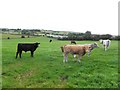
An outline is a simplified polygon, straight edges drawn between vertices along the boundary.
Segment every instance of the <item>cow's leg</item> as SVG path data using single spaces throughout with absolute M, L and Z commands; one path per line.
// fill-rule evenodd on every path
M 105 50 L 106 52 L 107 48 L 105 45 Z
M 109 40 L 106 46 L 108 50 L 109 49 L 110 43 L 110 41 Z
M 65 60 L 67 63 L 68 59 L 68 55 L 66 55 L 66 60 Z
M 110 41 L 107 47 L 109 50 L 110 45 Z
M 66 54 L 64 54 L 64 59 L 63 61 L 65 64 L 66 60 Z
M 63 61 L 65 64 L 65 59 L 66 59 L 64 54 L 64 58 Z
M 105 44 L 104 47 L 104 51 L 108 50 L 107 49 Z
M 33 53 L 35 52 L 31 51 L 31 57 L 33 57 Z
M 19 52 L 19 57 L 21 58 L 22 51 Z
M 64 58 L 63 62 L 67 62 L 68 60 L 68 54 L 66 53 L 64 53 Z
M 104 49 L 105 52 L 105 45 L 103 45 Z
M 16 60 L 18 56 L 18 52 L 16 52 Z
M 82 62 L 79 60 L 81 59 L 81 55 L 78 55 L 78 62 Z
M 76 61 L 77 57 L 77 55 L 75 54 L 73 54 L 74 58 L 73 62 L 74 61 Z
M 90 57 L 90 50 L 88 53 L 88 57 Z
M 88 51 L 88 57 L 90 57 L 90 53 Z

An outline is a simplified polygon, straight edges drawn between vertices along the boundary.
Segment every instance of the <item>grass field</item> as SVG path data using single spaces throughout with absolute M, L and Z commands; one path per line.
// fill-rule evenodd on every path
M 111 46 L 109 50 L 105 52 L 102 47 L 98 41 L 96 42 L 99 44 L 100 48 L 94 49 L 91 54 L 90 58 L 86 55 L 82 58 L 80 63 L 76 62 L 72 55 L 69 55 L 67 63 L 63 63 L 63 58 L 60 46 L 70 43 L 69 41 L 61 41 L 55 40 L 54 39 L 52 43 L 49 43 L 49 38 L 43 37 L 39 37 L 35 38 L 27 38 L 7 39 L 3 39 L 2 42 L 2 87 L 5 88 L 56 88 L 117 88 L 118 86 L 118 43 L 117 41 L 113 41 L 111 42 Z M 35 52 L 34 57 L 30 57 L 30 52 L 25 53 L 24 51 L 21 58 L 15 59 L 16 49 L 17 43 L 20 42 L 38 42 L 42 43 L 40 45 Z M 76 42 L 80 44 L 92 43 L 95 41 L 78 41 Z
M 0 32 L 0 36 L 3 36 L 1 37 L 0 38 L 5 39 L 7 39 L 9 37 L 11 39 L 21 38 L 21 35 L 19 33 L 18 35 L 14 34 L 1 34 Z M 28 37 L 28 35 L 25 35 L 25 37 Z M 29 36 L 32 37 L 34 36 Z

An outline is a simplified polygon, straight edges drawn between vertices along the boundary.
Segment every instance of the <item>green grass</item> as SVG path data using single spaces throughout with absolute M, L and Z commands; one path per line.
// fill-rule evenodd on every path
M 72 55 L 69 55 L 67 63 L 63 63 L 63 56 L 61 51 L 60 46 L 70 43 L 69 41 L 60 41 L 53 39 L 53 43 L 49 43 L 49 38 L 43 37 L 39 37 L 37 38 L 26 38 L 22 39 L 22 38 L 13 39 L 7 40 L 9 39 L 3 39 L 2 42 L 2 81 L 3 88 L 54 88 L 117 88 L 118 86 L 118 43 L 117 41 L 113 41 L 111 42 L 111 46 L 109 50 L 105 52 L 102 47 L 102 45 L 100 45 L 98 41 L 96 42 L 99 44 L 100 48 L 94 49 L 91 54 L 90 58 L 88 58 L 87 54 L 83 56 L 80 63 L 76 62 Z M 30 52 L 25 53 L 24 51 L 21 58 L 15 59 L 16 50 L 17 44 L 20 42 L 38 42 L 42 43 L 40 45 L 35 52 L 34 57 L 30 57 Z M 76 42 L 80 44 L 92 43 L 95 41 L 78 41 Z

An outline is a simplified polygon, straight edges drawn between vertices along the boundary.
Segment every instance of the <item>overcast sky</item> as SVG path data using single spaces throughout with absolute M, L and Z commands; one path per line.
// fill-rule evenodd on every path
M 118 1 L 120 0 L 0 0 L 0 28 L 12 28 L 31 29 L 43 29 L 59 31 L 69 31 L 82 32 L 91 31 L 92 34 L 108 34 L 117 35 L 118 33 Z

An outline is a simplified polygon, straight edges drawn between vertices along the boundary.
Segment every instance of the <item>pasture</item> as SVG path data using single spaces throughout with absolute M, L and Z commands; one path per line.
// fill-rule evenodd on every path
M 51 39 L 44 37 L 37 37 L 33 38 L 24 38 L 8 39 L 3 39 L 2 42 L 2 87 L 5 88 L 118 88 L 118 41 L 112 41 L 111 44 L 110 49 L 109 49 L 105 52 L 103 49 L 101 44 L 97 41 L 96 41 L 98 44 L 100 48 L 97 48 L 93 50 L 89 58 L 88 59 L 88 55 L 83 56 L 80 63 L 77 62 L 72 55 L 68 55 L 68 61 L 67 63 L 63 63 L 63 56 L 61 51 L 60 46 L 67 44 L 70 44 L 70 41 L 61 41 L 53 39 L 53 40 L 50 44 L 49 40 Z M 40 42 L 40 46 L 37 49 L 34 54 L 34 57 L 30 57 L 30 52 L 23 52 L 21 60 L 19 57 L 15 59 L 16 50 L 18 42 Z M 77 44 L 85 44 L 92 43 L 95 41 L 77 41 Z

